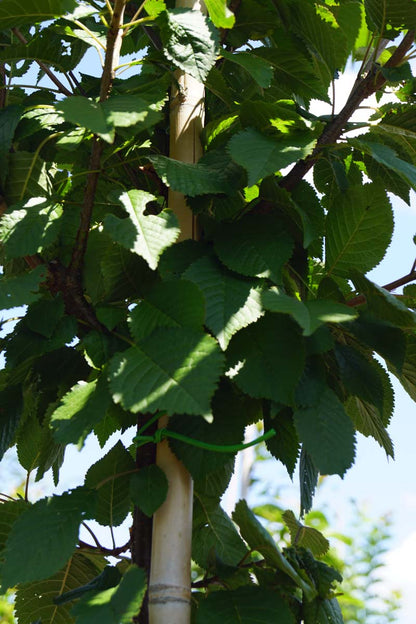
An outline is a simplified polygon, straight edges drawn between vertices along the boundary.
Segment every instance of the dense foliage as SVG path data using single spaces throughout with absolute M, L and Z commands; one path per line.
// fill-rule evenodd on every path
M 328 545 L 322 535 L 289 512 L 284 515 L 293 541 L 283 552 L 243 500 L 229 519 L 218 503 L 232 473 L 234 458 L 249 423 L 264 421 L 268 450 L 292 475 L 299 466 L 301 516 L 310 509 L 319 473 L 343 475 L 354 464 L 356 431 L 373 437 L 390 457 L 394 447 L 387 431 L 395 399 L 385 365 L 416 399 L 416 348 L 413 286 L 399 296 L 390 292 L 416 278 L 415 268 L 382 289 L 365 276 L 384 256 L 394 228 L 390 192 L 409 202 L 409 190 L 416 187 L 415 83 L 409 62 L 415 36 L 416 2 L 412 0 L 278 0 L 206 1 L 208 15 L 159 0 L 132 1 L 0 0 L 0 182 L 2 189 L 0 307 L 26 306 L 24 316 L 2 342 L 7 364 L 0 374 L 0 455 L 15 444 L 22 468 L 39 479 L 50 469 L 57 484 L 67 444 L 82 444 L 92 431 L 103 446 L 113 432 L 138 427 L 132 449 L 118 442 L 88 470 L 83 487 L 36 501 L 3 499 L 0 518 L 1 591 L 17 586 L 16 611 L 19 623 L 128 622 L 138 614 L 146 592 L 147 564 L 135 537 L 166 497 L 166 477 L 154 463 L 155 444 L 164 437 L 193 476 L 195 487 L 193 559 L 204 572 L 193 593 L 195 624 L 215 622 L 338 624 L 343 620 L 334 592 L 341 574 L 320 560 Z M 197 164 L 180 162 L 169 157 L 169 96 L 179 68 L 206 85 L 204 155 Z M 328 103 L 351 54 L 362 61 L 349 100 L 339 113 L 317 118 L 310 110 L 311 99 Z M 134 512 L 130 543 L 109 548 L 79 541 L 79 526 L 91 519 L 112 529 Z M 197 240 L 179 240 L 178 217 L 167 207 L 167 188 L 184 194 L 198 219 L 201 233 Z M 379 106 L 368 124 L 356 124 L 349 118 L 366 98 L 389 91 L 395 101 Z M 91 76 L 80 62 L 93 47 L 104 65 L 100 77 Z M 26 85 L 23 78 L 33 62 L 41 83 Z M 158 416 L 170 415 L 167 428 L 154 432 Z

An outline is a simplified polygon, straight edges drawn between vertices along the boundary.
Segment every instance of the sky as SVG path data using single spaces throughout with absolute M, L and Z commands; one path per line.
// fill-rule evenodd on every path
M 391 512 L 393 521 L 391 547 L 385 558 L 384 589 L 399 589 L 402 593 L 402 610 L 399 616 L 399 624 L 414 624 L 416 580 L 416 489 L 414 463 L 416 459 L 415 447 L 416 433 L 416 406 L 397 382 L 393 380 L 396 398 L 394 414 L 389 431 L 395 445 L 395 460 L 388 460 L 384 452 L 373 439 L 359 436 L 356 462 L 343 479 L 336 476 L 325 479 L 315 498 L 315 507 L 326 510 L 331 520 L 331 531 L 347 531 L 353 521 L 351 499 L 357 500 L 358 506 L 364 508 L 369 516 L 375 518 Z M 416 229 L 416 198 L 413 193 L 411 207 L 395 197 L 391 197 L 395 215 L 395 227 L 393 241 L 383 261 L 368 276 L 381 286 L 406 274 L 410 271 L 416 256 L 416 249 L 413 239 Z M 57 492 L 82 484 L 86 471 L 94 460 L 107 451 L 115 442 L 117 438 L 111 437 L 104 450 L 100 449 L 94 436 L 90 436 L 81 454 L 74 447 L 69 449 L 61 474 L 61 480 Z M 276 463 L 263 462 L 256 473 L 260 478 L 278 488 L 280 496 L 279 505 L 297 510 L 299 497 L 297 483 L 292 484 L 284 468 Z M 0 484 L 18 484 L 22 477 L 13 460 L 13 451 L 6 453 L 6 461 L 0 464 Z M 336 84 L 336 111 L 340 110 L 351 88 L 355 75 L 351 68 Z M 48 477 L 41 482 L 31 486 L 31 500 L 52 491 L 52 480 Z M 231 509 L 239 496 L 239 484 L 234 479 L 230 492 L 224 502 L 226 508 Z M 123 525 L 114 531 L 121 544 L 127 535 L 127 525 Z M 97 64 L 91 55 L 87 72 L 97 73 Z M 313 106 L 312 110 L 317 114 L 324 114 L 328 112 L 321 104 Z M 99 533 L 104 545 L 110 545 L 110 535 Z M 364 110 L 356 116 L 357 121 L 368 115 L 368 110 Z M 128 431 L 123 437 L 127 444 L 134 433 Z M 247 451 L 248 456 L 252 458 L 252 452 Z

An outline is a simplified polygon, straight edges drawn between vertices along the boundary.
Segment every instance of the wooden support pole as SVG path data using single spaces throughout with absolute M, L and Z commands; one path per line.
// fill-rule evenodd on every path
M 170 450 L 166 439 L 158 444 L 156 464 L 166 473 L 169 484 L 167 499 L 154 515 L 153 530 L 151 568 L 149 588 L 149 624 L 189 624 L 191 615 L 191 555 L 192 535 L 193 483 L 190 475 L 183 465 Z M 204 121 L 204 86 L 196 80 L 183 72 L 176 72 L 177 86 L 172 92 L 170 118 L 170 157 L 189 163 L 196 163 L 202 155 L 200 136 Z M 181 229 L 181 240 L 198 238 L 198 234 L 196 221 L 182 194 L 169 190 L 168 204 L 177 216 Z M 179 0 L 176 6 L 202 11 L 201 3 L 190 0 Z M 168 419 L 161 419 L 159 426 L 166 426 Z

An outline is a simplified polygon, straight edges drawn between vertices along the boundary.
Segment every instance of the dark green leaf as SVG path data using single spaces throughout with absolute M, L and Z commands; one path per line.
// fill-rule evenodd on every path
M 269 88 L 273 76 L 273 69 L 267 61 L 253 54 L 246 52 L 231 53 L 224 50 L 222 50 L 221 55 L 227 60 L 243 67 L 262 88 Z
M 135 470 L 135 464 L 131 456 L 120 441 L 105 455 L 105 456 L 90 467 L 85 478 L 85 486 L 91 489 L 96 489 L 97 493 L 97 502 L 94 517 L 100 524 L 104 525 L 117 526 L 121 524 L 128 514 L 130 509 L 129 486 L 131 475 Z
M 319 598 L 314 601 L 305 604 L 305 618 L 304 620 L 305 624 L 344 624 L 344 621 L 340 607 L 336 598 L 323 600 Z
M 130 496 L 134 504 L 142 510 L 149 518 L 157 510 L 164 501 L 167 495 L 168 489 L 168 481 L 163 471 L 156 464 L 142 468 L 131 476 L 130 481 Z
M 367 184 L 357 187 L 350 187 L 346 192 L 335 195 L 332 204 L 329 208 L 326 225 L 326 266 L 329 275 L 333 272 L 337 275 L 348 277 L 352 268 L 365 272 L 375 267 L 382 259 L 391 240 L 393 228 L 393 219 L 391 206 L 385 191 L 381 186 L 373 184 Z
M 303 369 L 305 356 L 303 340 L 293 322 L 284 315 L 265 316 L 256 323 L 240 331 L 232 340 L 227 351 L 229 367 L 237 367 L 232 376 L 236 385 L 249 395 L 258 398 L 268 398 L 287 405 L 293 404 L 294 398 L 294 392 Z
M 178 67 L 200 82 L 205 80 L 216 59 L 217 45 L 217 32 L 213 27 L 208 18 L 198 11 L 193 11 L 189 9 L 177 8 L 161 13 L 158 19 L 161 29 L 161 35 L 164 55 Z
M 287 469 L 290 476 L 293 476 L 299 453 L 299 441 L 297 432 L 294 423 L 292 410 L 288 409 L 277 409 L 272 403 L 271 414 L 264 417 L 264 426 L 266 431 L 272 428 L 276 431 L 276 435 L 268 439 L 266 443 L 267 448 L 273 456 L 284 464 Z
M 278 284 L 282 281 L 281 272 L 284 265 L 291 257 L 294 245 L 293 241 L 283 228 L 280 219 L 274 215 L 264 215 L 260 218 L 256 215 L 248 215 L 231 224 L 227 223 L 222 224 L 218 230 L 214 239 L 215 250 L 221 260 L 229 269 L 246 276 L 268 277 Z M 232 238 L 233 244 L 229 245 Z
M 260 292 L 256 284 L 233 275 L 213 258 L 209 257 L 203 257 L 191 265 L 184 273 L 184 277 L 195 283 L 205 296 L 206 306 L 206 324 L 216 337 L 222 349 L 226 349 L 233 335 L 242 328 L 256 321 L 263 313 L 260 301 Z
M 247 555 L 247 550 L 243 542 L 237 532 L 234 525 L 231 520 L 219 505 L 217 500 L 203 497 L 197 495 L 195 500 L 194 511 L 192 545 L 192 557 L 198 564 L 204 567 L 208 567 L 210 560 L 218 556 L 226 565 L 236 565 Z
M 70 624 L 74 621 L 70 614 L 71 604 L 60 605 L 58 611 L 54 598 L 59 591 L 67 595 L 73 593 L 76 598 L 81 585 L 88 585 L 101 570 L 105 566 L 106 562 L 103 556 L 96 555 L 92 558 L 80 553 L 76 552 L 62 569 L 48 579 L 27 583 L 17 588 L 15 604 L 16 614 L 21 624 L 33 624 L 36 617 L 45 624 L 51 624 L 60 621 Z
M 0 276 L 0 308 L 4 310 L 34 302 L 42 295 L 39 292 L 39 286 L 46 276 L 46 271 L 45 266 L 41 265 L 30 271 L 14 277 L 10 277 Z
M 56 573 L 69 559 L 73 553 L 78 540 L 79 526 L 83 516 L 83 509 L 88 509 L 91 504 L 91 493 L 86 490 L 80 489 L 61 495 L 42 499 L 29 507 L 22 513 L 13 526 L 6 543 L 2 568 L 2 590 L 20 583 L 24 583 L 44 579 Z
M 25 0 L 24 6 L 19 0 L 3 0 L 0 4 L 0 29 L 2 30 L 28 24 L 32 25 L 37 22 L 48 20 L 63 15 L 67 12 L 75 10 L 78 4 L 75 0 Z
M 295 423 L 300 439 L 304 444 L 306 449 L 311 456 L 316 467 L 321 474 L 338 474 L 342 476 L 353 463 L 355 455 L 355 442 L 353 425 L 342 404 L 332 390 L 328 387 L 321 393 L 315 406 L 297 409 L 294 415 Z
M 191 281 L 179 280 L 173 280 L 157 284 L 149 293 L 132 311 L 130 315 L 130 330 L 134 339 L 139 341 L 149 335 L 158 327 L 188 327 L 197 330 L 201 330 L 205 319 L 205 312 L 204 299 L 200 291 Z
M 229 151 L 233 159 L 247 170 L 248 176 L 248 185 L 251 186 L 266 177 L 277 172 L 281 169 L 310 154 L 315 144 L 315 138 L 310 132 L 297 132 L 277 138 L 264 135 L 253 129 L 249 128 L 234 136 L 229 143 Z
M 244 586 L 231 591 L 219 591 L 211 593 L 200 605 L 197 613 L 196 624 L 216 624 L 220 621 L 224 624 L 234 624 L 238 622 L 242 624 L 269 624 L 273 622 L 280 624 L 294 624 L 295 620 L 290 608 L 283 598 L 276 592 L 268 588 L 252 586 Z

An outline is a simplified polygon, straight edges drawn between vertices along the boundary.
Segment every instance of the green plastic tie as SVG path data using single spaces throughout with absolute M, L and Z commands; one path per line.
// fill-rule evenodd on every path
M 255 439 L 249 442 L 232 445 L 219 445 L 207 443 L 200 440 L 194 439 L 179 433 L 163 428 L 157 430 L 154 435 L 151 436 L 141 435 L 142 428 L 133 440 L 137 447 L 152 442 L 156 444 L 167 438 L 175 439 L 190 445 L 211 451 L 229 453 L 235 453 L 265 441 L 276 435 L 276 431 L 271 429 Z M 148 422 L 145 427 L 149 426 Z

